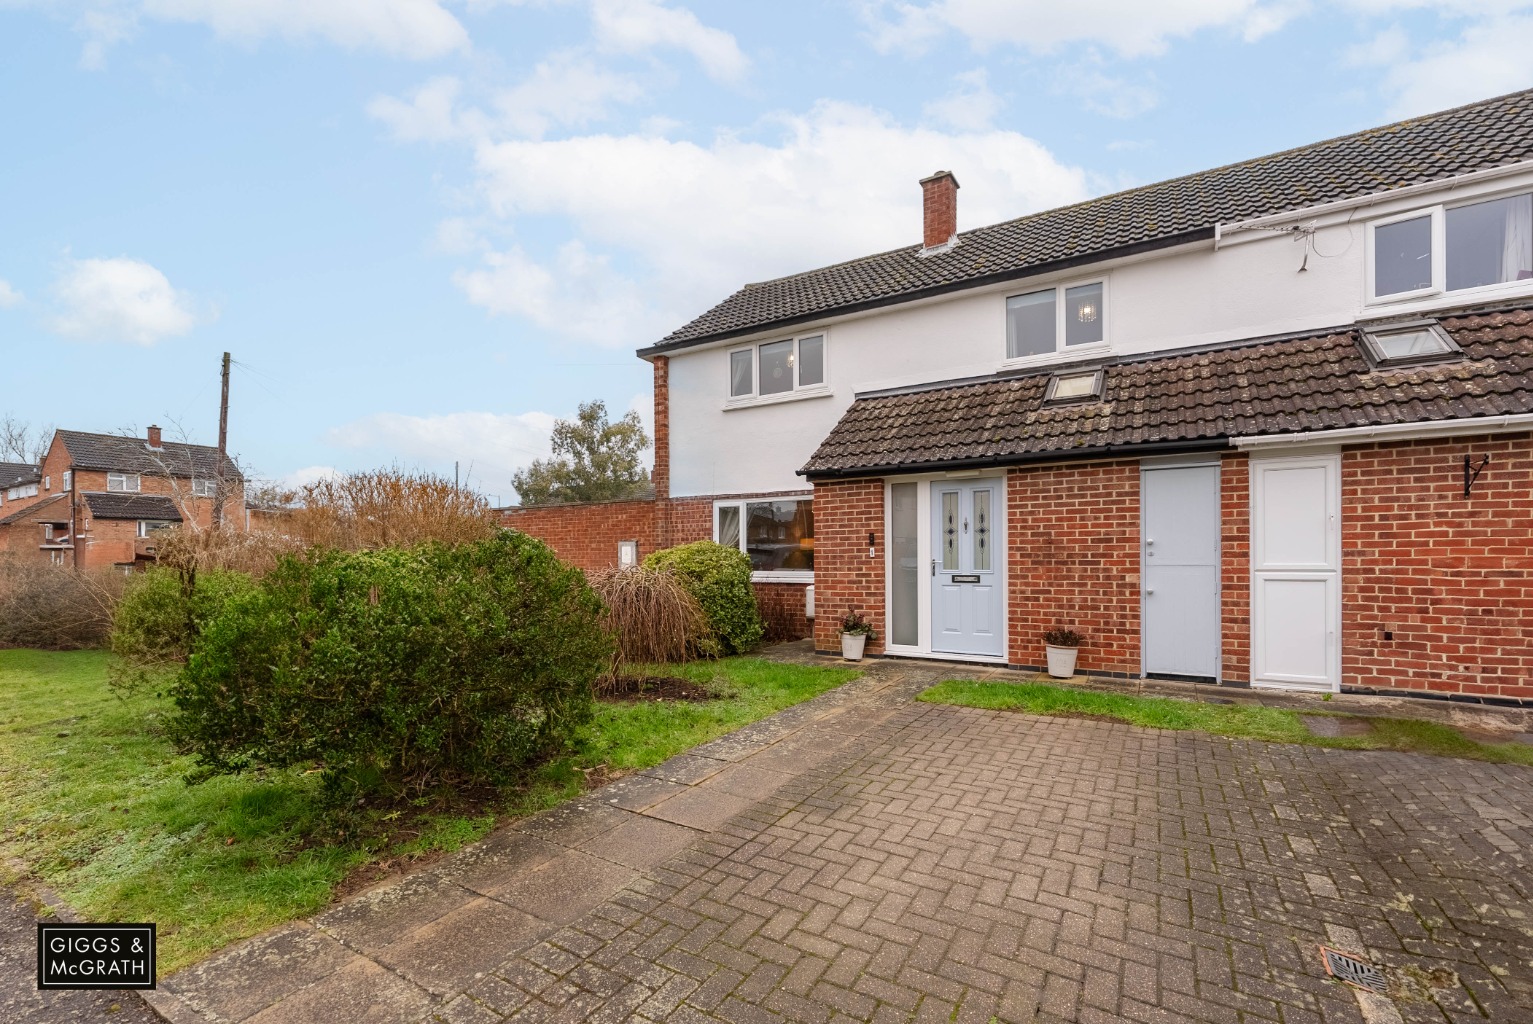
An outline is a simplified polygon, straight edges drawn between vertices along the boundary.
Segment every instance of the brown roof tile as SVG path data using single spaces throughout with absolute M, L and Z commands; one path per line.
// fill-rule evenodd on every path
M 1218 446 L 1233 437 L 1533 413 L 1533 308 L 1519 308 L 1446 317 L 1441 323 L 1465 353 L 1461 361 L 1406 368 L 1374 369 L 1362 355 L 1356 330 L 1108 363 L 1102 401 L 1045 407 L 1041 404 L 1051 371 L 857 399 L 800 472 L 811 477 L 911 469 L 949 463 L 1020 462 L 1121 448 Z

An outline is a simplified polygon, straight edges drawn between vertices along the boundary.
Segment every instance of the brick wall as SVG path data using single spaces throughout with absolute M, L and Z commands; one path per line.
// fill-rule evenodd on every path
M 1087 638 L 1077 660 L 1080 671 L 1140 674 L 1140 470 L 1138 461 L 1111 462 L 1038 466 L 1015 469 L 1008 474 L 1008 508 L 1010 664 L 1040 667 L 1044 664 L 1043 632 L 1057 626 L 1079 629 Z
M 866 653 L 882 652 L 887 630 L 885 611 L 884 485 L 881 479 L 816 483 L 814 492 L 816 607 L 814 638 L 817 651 L 840 651 L 839 620 L 848 610 L 862 611 L 878 633 L 878 641 L 867 644 Z M 876 535 L 874 557 L 869 558 L 868 533 Z
M 1533 443 L 1527 434 L 1362 446 L 1345 450 L 1342 457 L 1343 685 L 1533 699 Z M 1463 456 L 1492 457 L 1467 499 L 1463 495 Z
M 650 500 L 557 505 L 508 510 L 502 513 L 502 524 L 544 541 L 566 562 L 586 570 L 615 566 L 618 561 L 618 543 L 623 540 L 638 540 L 640 559 L 665 545 L 657 536 L 657 502 Z
M 1221 461 L 1221 582 L 1222 680 L 1229 685 L 1249 683 L 1251 673 L 1250 632 L 1250 491 L 1248 458 L 1241 453 L 1225 455 Z
M 651 479 L 657 499 L 663 502 L 669 498 L 670 463 L 668 365 L 670 359 L 666 356 L 655 356 L 652 361 L 653 381 L 653 399 L 654 455 Z

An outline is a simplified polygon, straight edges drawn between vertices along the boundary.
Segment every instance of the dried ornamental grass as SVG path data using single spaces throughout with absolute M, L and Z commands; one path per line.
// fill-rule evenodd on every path
M 628 665 L 681 662 L 696 658 L 705 651 L 710 638 L 709 624 L 703 609 L 674 570 L 638 567 L 592 570 L 587 576 L 606 606 L 602 623 L 616 638 L 616 649 L 607 679 L 615 679 Z
M 0 646 L 60 650 L 86 649 L 102 646 L 111 628 L 114 611 L 127 580 L 120 571 L 108 569 L 78 571 L 0 553 Z

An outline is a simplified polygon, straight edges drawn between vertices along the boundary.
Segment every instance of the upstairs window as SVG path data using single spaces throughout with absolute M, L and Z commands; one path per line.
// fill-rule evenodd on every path
M 1453 206 L 1437 206 L 1376 222 L 1369 227 L 1369 296 L 1371 301 L 1394 301 L 1533 280 L 1533 192 Z
M 748 555 L 755 573 L 802 573 L 807 576 L 813 572 L 814 534 L 812 497 L 782 499 L 720 502 L 715 504 L 714 540 L 723 545 L 737 548 Z
M 36 496 L 38 493 L 38 484 L 21 485 L 9 488 L 6 493 L 6 498 L 13 500 L 17 500 L 23 498 Z
M 216 489 L 216 482 L 211 479 L 194 479 L 192 482 L 192 492 L 194 496 L 203 497 L 213 497 Z
M 1077 347 L 1102 343 L 1105 339 L 1105 282 L 1098 281 L 1078 285 L 1053 287 L 1009 297 L 1007 301 L 1007 357 L 1012 359 L 1050 355 Z
M 135 493 L 140 491 L 140 474 L 107 473 L 107 492 L 122 492 Z
M 70 490 L 72 487 L 72 470 L 65 470 L 62 475 L 62 490 Z
M 734 350 L 729 353 L 730 399 L 737 400 L 790 394 L 796 391 L 823 388 L 826 380 L 825 338 L 822 333 L 802 337 L 777 340 Z

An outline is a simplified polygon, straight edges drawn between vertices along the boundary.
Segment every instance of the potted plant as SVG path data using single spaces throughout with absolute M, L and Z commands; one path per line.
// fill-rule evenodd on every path
M 876 633 L 871 624 L 856 610 L 851 610 L 841 619 L 841 641 L 843 659 L 851 661 L 861 661 L 865 646 L 869 640 L 876 640 Z
M 1048 675 L 1055 678 L 1069 678 L 1074 675 L 1078 651 L 1085 639 L 1082 634 L 1074 630 L 1060 627 L 1048 630 L 1043 637 L 1046 647 Z

